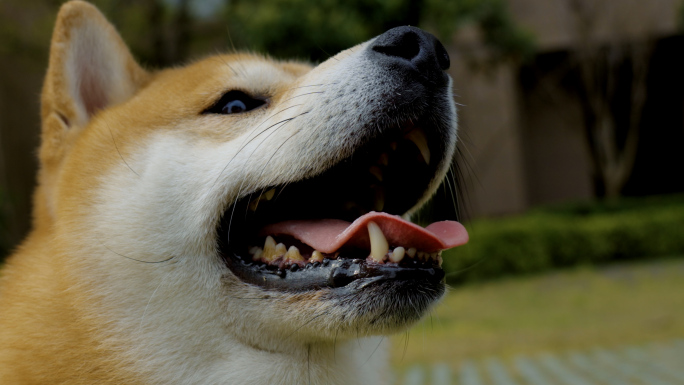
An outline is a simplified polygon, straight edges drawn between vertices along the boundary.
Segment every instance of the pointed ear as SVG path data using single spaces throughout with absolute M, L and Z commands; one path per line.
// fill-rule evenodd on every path
M 63 5 L 59 11 L 51 43 L 49 65 L 43 89 L 42 100 L 42 113 L 43 123 L 41 159 L 61 157 L 70 138 L 80 128 L 86 125 L 97 111 L 126 100 L 136 93 L 147 81 L 148 75 L 135 61 L 116 30 L 94 6 L 81 1 L 72 1 Z

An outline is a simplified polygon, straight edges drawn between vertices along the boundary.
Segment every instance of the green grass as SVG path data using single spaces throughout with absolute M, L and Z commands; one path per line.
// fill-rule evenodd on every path
M 477 359 L 494 355 L 505 358 L 518 354 L 533 354 L 545 351 L 563 351 L 573 349 L 587 349 L 598 345 L 606 347 L 645 343 L 684 337 L 684 262 L 679 259 L 656 262 L 608 266 L 600 268 L 583 268 L 546 274 L 541 276 L 513 278 L 495 282 L 466 285 L 453 290 L 428 318 L 407 333 L 393 337 L 393 361 L 396 366 L 439 361 L 457 365 L 465 359 Z

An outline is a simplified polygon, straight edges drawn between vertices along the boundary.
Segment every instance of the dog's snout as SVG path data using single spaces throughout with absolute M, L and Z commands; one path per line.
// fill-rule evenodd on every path
M 435 36 L 416 27 L 403 26 L 391 29 L 376 38 L 369 48 L 373 53 L 376 60 L 389 63 L 393 67 L 417 71 L 428 78 L 436 80 L 445 78 L 444 71 L 450 67 L 450 57 L 442 44 Z

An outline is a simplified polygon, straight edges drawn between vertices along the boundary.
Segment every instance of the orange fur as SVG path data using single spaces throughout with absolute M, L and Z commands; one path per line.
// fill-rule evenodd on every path
M 304 63 L 276 61 L 260 55 L 236 53 L 209 57 L 182 67 L 149 72 L 138 65 L 116 31 L 96 8 L 80 0 L 64 3 L 57 17 L 42 96 L 42 127 L 38 186 L 34 194 L 33 230 L 0 271 L 0 383 L 5 384 L 302 384 L 386 384 L 388 363 L 383 335 L 406 329 L 434 304 L 444 292 L 438 288 L 419 305 L 405 300 L 405 307 L 394 306 L 408 293 L 389 295 L 383 287 L 361 286 L 349 296 L 334 286 L 299 292 L 273 290 L 240 280 L 229 268 L 227 259 L 217 248 L 221 218 L 234 203 L 256 192 L 311 178 L 352 157 L 377 131 L 380 118 L 397 118 L 396 98 L 413 87 L 379 59 L 369 60 L 373 40 L 344 51 L 315 67 Z M 442 63 L 435 70 L 442 82 L 428 94 L 438 108 L 413 111 L 439 129 L 443 155 L 420 198 L 403 214 L 410 215 L 434 193 L 447 172 L 456 142 L 456 111 L 450 81 Z M 204 112 L 235 89 L 266 103 L 244 113 L 222 114 Z
M 143 70 L 134 60 L 119 35 L 95 7 L 78 0 L 64 5 L 59 12 L 51 44 L 49 65 L 42 94 L 42 127 L 38 184 L 34 197 L 33 230 L 0 271 L 0 376 L 3 384 L 129 384 L 146 383 L 127 371 L 128 362 L 122 359 L 115 338 L 107 342 L 102 325 L 108 322 L 107 318 L 90 312 L 93 303 L 99 300 L 86 279 L 88 266 L 81 263 L 87 256 L 74 253 L 78 248 L 77 226 L 89 212 L 96 187 L 92 182 L 109 169 L 118 166 L 137 142 L 154 130 L 172 129 L 177 122 L 189 121 L 189 112 L 206 107 L 207 95 L 221 95 L 226 86 L 215 79 L 231 79 L 232 73 L 227 63 L 243 59 L 265 60 L 251 55 L 228 55 L 206 59 L 188 67 L 152 73 Z M 102 34 L 113 53 L 125 62 L 122 90 L 109 96 L 108 109 L 86 118 L 80 114 L 69 89 L 70 75 L 64 68 L 76 34 L 84 31 Z M 209 140 L 231 140 L 241 133 L 240 128 L 214 130 L 198 127 L 189 133 Z M 285 63 L 280 67 L 287 80 L 308 71 L 310 67 L 297 63 Z M 166 116 L 164 121 L 147 117 Z M 164 108 L 163 114 L 149 113 Z M 124 103 L 134 96 L 136 103 Z M 178 95 L 195 95 L 195 99 Z M 274 90 L 263 90 L 275 95 Z

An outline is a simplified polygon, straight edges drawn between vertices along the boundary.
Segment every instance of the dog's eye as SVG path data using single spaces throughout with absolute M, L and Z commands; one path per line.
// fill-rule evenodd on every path
M 240 113 L 252 110 L 265 104 L 264 100 L 253 98 L 241 91 L 230 91 L 225 94 L 212 106 L 204 111 L 203 113 L 225 114 L 231 114 Z

